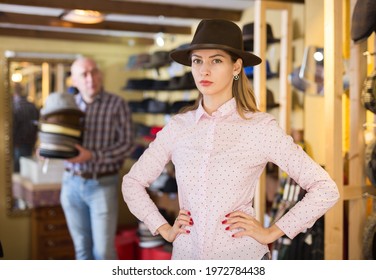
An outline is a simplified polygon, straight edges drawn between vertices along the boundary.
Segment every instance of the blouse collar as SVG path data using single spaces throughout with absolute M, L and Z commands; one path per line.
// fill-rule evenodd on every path
M 199 120 L 204 117 L 209 118 L 215 118 L 224 117 L 233 114 L 236 110 L 236 102 L 234 97 L 222 105 L 214 112 L 210 115 L 206 112 L 202 105 L 202 99 L 200 102 L 195 114 L 195 121 L 197 124 Z

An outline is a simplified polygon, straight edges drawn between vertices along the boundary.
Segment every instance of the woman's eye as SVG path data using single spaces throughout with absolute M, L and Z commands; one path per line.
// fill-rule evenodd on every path
M 196 58 L 197 59 L 193 59 L 192 62 L 195 64 L 200 64 L 201 62 L 201 60 Z
M 215 64 L 223 62 L 219 59 L 214 59 L 213 62 Z

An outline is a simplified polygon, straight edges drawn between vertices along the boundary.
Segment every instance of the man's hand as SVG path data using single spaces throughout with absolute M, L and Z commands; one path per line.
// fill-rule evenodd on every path
M 88 161 L 92 158 L 92 154 L 91 151 L 85 148 L 78 144 L 76 144 L 75 147 L 79 152 L 79 154 L 75 157 L 71 158 L 66 161 L 68 161 L 72 163 L 82 163 Z

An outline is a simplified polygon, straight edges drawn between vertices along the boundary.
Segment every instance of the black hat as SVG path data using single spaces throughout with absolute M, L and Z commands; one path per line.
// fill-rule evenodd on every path
M 203 20 L 199 23 L 191 43 L 188 47 L 174 50 L 170 53 L 170 57 L 177 62 L 187 66 L 191 66 L 191 59 L 190 54 L 192 50 L 203 49 L 219 49 L 230 52 L 243 60 L 243 66 L 253 66 L 261 63 L 261 58 L 249 52 L 244 51 L 242 33 L 238 25 L 230 21 L 219 19 L 210 19 L 206 20 Z
M 365 171 L 366 175 L 370 181 L 373 186 L 376 186 L 376 141 L 372 140 L 369 144 L 366 145 L 365 154 Z
M 275 102 L 274 94 L 271 90 L 267 88 L 267 110 L 268 110 L 279 107 L 280 105 L 280 104 Z
M 352 18 L 351 33 L 351 37 L 355 43 L 360 42 L 368 38 L 372 33 L 372 32 L 376 31 L 376 4 L 374 0 L 357 0 L 353 12 Z
M 252 22 L 244 25 L 242 30 L 243 36 L 244 49 L 247 51 L 253 51 L 254 39 L 254 23 Z M 267 44 L 269 45 L 275 43 L 280 42 L 280 39 L 274 37 L 271 25 L 268 23 L 266 23 L 267 31 Z

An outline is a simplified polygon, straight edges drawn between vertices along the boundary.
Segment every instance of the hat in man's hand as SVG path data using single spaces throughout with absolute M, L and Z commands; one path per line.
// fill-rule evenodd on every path
M 41 110 L 41 116 L 44 117 L 51 114 L 62 113 L 70 113 L 79 115 L 83 116 L 85 114 L 79 108 L 76 103 L 73 95 L 66 93 L 52 92 L 47 98 L 43 108 Z
M 357 0 L 356 4 L 355 4 L 352 16 L 351 27 L 351 36 L 352 40 L 356 43 L 360 42 L 368 38 L 372 33 L 372 32 L 376 31 L 376 0 Z
M 226 51 L 235 55 L 243 60 L 243 66 L 253 66 L 261 63 L 261 58 L 245 50 L 244 52 L 242 32 L 238 25 L 230 21 L 219 19 L 208 19 L 200 21 L 190 45 L 184 48 L 174 50 L 170 53 L 170 57 L 175 61 L 186 66 L 191 66 L 191 53 L 193 50 L 206 49 L 218 49 Z

